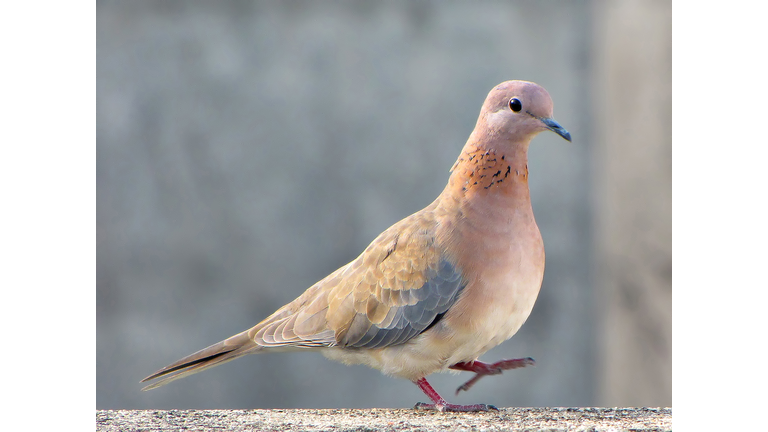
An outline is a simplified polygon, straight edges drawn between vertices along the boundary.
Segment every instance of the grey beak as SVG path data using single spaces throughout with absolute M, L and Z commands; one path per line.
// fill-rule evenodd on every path
M 550 130 L 556 133 L 571 143 L 571 137 L 569 132 L 553 119 L 549 118 L 539 118 L 539 120 L 543 122 L 547 127 Z

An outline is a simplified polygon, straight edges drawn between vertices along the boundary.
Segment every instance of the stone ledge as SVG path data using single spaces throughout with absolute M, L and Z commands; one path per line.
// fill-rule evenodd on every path
M 138 431 L 200 431 L 216 429 L 231 431 L 380 431 L 433 431 L 440 430 L 463 431 L 475 430 L 488 431 L 634 431 L 672 431 L 672 408 L 501 408 L 499 412 L 485 413 L 447 413 L 425 412 L 408 409 L 336 409 L 246 410 L 96 410 L 97 432 Z

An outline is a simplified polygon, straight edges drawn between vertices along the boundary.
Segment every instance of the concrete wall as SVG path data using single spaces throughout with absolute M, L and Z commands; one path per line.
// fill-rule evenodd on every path
M 631 2 L 327 2 L 99 1 L 97 12 L 97 408 L 179 408 L 408 407 L 425 398 L 415 386 L 361 366 L 346 367 L 309 352 L 250 356 L 144 394 L 138 380 L 176 359 L 246 329 L 355 256 L 382 230 L 431 202 L 444 186 L 450 168 L 474 124 L 484 97 L 495 84 L 508 79 L 528 79 L 547 87 L 555 102 L 555 116 L 574 136 L 572 145 L 552 134 L 539 135 L 530 149 L 532 202 L 547 250 L 547 269 L 541 294 L 529 320 L 514 338 L 483 356 L 485 360 L 533 356 L 538 366 L 483 380 L 468 393 L 453 397 L 453 390 L 469 376 L 437 375 L 429 381 L 454 403 L 488 402 L 501 406 L 671 405 L 668 345 L 638 372 L 626 360 L 659 344 L 637 333 L 650 321 L 624 319 L 611 296 L 623 275 L 634 278 L 629 293 L 670 310 L 669 282 L 659 270 L 672 268 L 669 256 L 636 252 L 636 243 L 653 233 L 653 245 L 671 250 L 669 207 L 647 208 L 630 186 L 654 187 L 645 203 L 671 194 L 670 165 L 656 159 L 670 154 L 669 64 L 662 61 L 643 72 L 643 57 L 664 59 L 670 48 L 669 2 L 656 2 L 656 10 Z M 661 101 L 662 110 L 642 114 L 658 121 L 650 133 L 638 118 L 626 134 L 611 121 L 632 119 L 636 94 L 621 90 L 645 77 L 657 84 L 633 90 Z M 648 17 L 659 20 L 662 33 L 647 39 L 642 51 L 634 39 Z M 630 398 L 625 390 L 657 372 L 661 384 Z M 669 323 L 652 316 L 654 335 L 670 340 Z M 625 309 L 642 311 L 646 302 L 624 303 Z M 648 12 L 633 17 L 631 5 Z

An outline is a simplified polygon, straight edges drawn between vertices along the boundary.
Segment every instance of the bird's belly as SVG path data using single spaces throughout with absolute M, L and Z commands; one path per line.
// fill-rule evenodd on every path
M 425 338 L 426 334 L 422 334 L 403 344 L 381 348 L 371 349 L 330 348 L 323 350 L 323 355 L 330 359 L 339 361 L 345 364 L 363 364 L 378 370 L 385 374 L 414 381 L 425 376 L 445 368 L 444 361 L 450 350 L 443 344 L 430 338 Z

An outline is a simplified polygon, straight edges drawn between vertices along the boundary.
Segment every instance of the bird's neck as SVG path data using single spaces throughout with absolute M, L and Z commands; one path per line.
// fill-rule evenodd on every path
M 470 142 L 465 147 L 451 171 L 451 175 L 445 191 L 454 198 L 458 198 L 463 200 L 482 199 L 490 197 L 506 198 L 516 201 L 522 200 L 529 201 L 527 154 L 529 142 L 516 143 L 515 145 L 483 146 Z
M 528 142 L 491 146 L 472 145 L 472 140 L 464 148 L 452 170 L 447 186 L 435 202 L 434 212 L 438 220 L 437 237 L 456 261 L 477 259 L 496 260 L 508 266 L 511 252 L 510 245 L 512 241 L 536 249 L 543 248 L 531 205 L 528 182 L 527 156 Z M 461 246 L 473 241 L 467 239 L 482 239 L 482 249 L 467 249 Z

